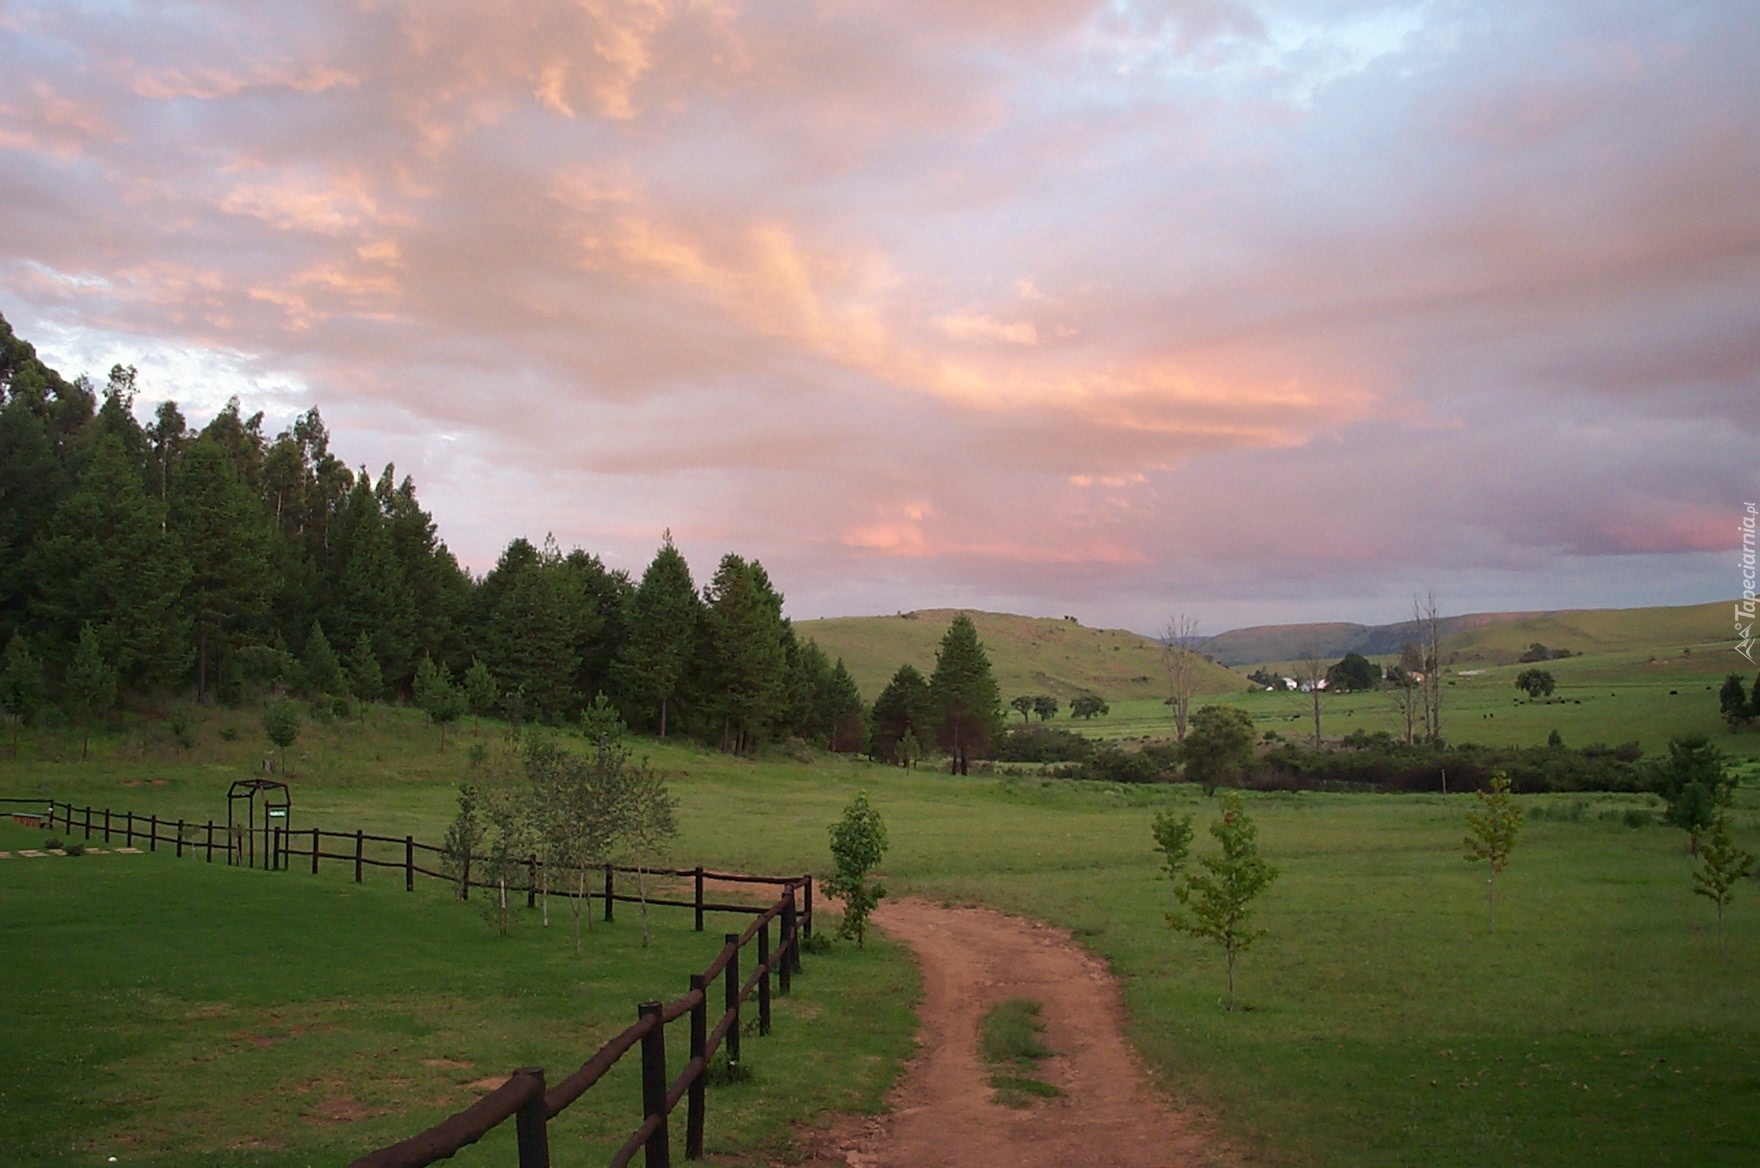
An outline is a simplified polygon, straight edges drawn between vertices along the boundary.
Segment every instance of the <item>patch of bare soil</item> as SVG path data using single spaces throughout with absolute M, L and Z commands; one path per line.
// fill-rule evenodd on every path
M 854 1168 L 1061 1168 L 1075 1164 L 1104 1163 L 1114 1168 L 1166 1168 L 1237 1163 L 1240 1159 L 1196 1111 L 1176 1109 L 1154 1089 L 1123 1036 L 1119 987 L 1103 964 L 1059 928 L 978 908 L 953 908 L 911 899 L 883 902 L 873 920 L 889 936 L 913 949 L 923 973 L 918 1054 L 888 1100 L 889 1113 L 878 1118 L 840 1117 L 826 1128 L 801 1134 L 801 1148 L 810 1164 Z M 1019 1111 L 995 1103 L 978 1047 L 979 1021 L 992 1006 L 1016 996 L 1041 1002 L 1046 1041 L 1057 1054 L 1039 1065 L 1039 1075 L 1066 1093 Z

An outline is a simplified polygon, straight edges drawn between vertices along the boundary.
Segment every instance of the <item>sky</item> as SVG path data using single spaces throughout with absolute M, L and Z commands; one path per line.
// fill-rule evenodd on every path
M 1449 612 L 1703 602 L 1739 593 L 1739 519 L 1760 484 L 1760 4 L 1621 0 L 1539 3 L 964 0 L 765 4 L 621 0 L 0 0 L 0 313 L 66 375 L 137 366 L 143 415 L 169 397 L 199 423 L 235 394 L 273 433 L 316 404 L 346 462 L 410 475 L 460 561 L 481 573 L 511 538 L 553 536 L 638 576 L 668 529 L 702 581 L 728 550 L 763 560 L 796 618 L 970 606 L 1158 632 L 1179 612 L 1211 632 L 1253 623 L 1402 620 L 1425 589 Z

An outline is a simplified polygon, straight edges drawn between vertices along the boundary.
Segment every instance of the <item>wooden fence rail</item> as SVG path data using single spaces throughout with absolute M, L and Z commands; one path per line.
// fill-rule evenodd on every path
M 604 864 L 601 896 L 607 921 L 613 919 L 613 904 L 643 899 L 615 891 L 615 873 L 640 873 L 692 880 L 692 900 L 649 898 L 647 904 L 694 909 L 698 932 L 708 912 L 752 914 L 755 918 L 742 933 L 726 933 L 719 953 L 701 973 L 690 975 L 688 993 L 672 1002 L 640 1002 L 635 1022 L 603 1045 L 567 1078 L 549 1087 L 543 1068 L 518 1068 L 493 1092 L 421 1133 L 358 1158 L 349 1168 L 422 1168 L 449 1157 L 510 1120 L 514 1121 L 519 1168 L 549 1168 L 548 1123 L 596 1084 L 630 1051 L 640 1046 L 642 1120 L 608 1162 L 612 1168 L 624 1168 L 640 1150 L 648 1168 L 670 1168 L 670 1116 L 682 1101 L 686 1106 L 684 1158 L 702 1158 L 709 1065 L 724 1048 L 730 1065 L 741 1063 L 741 1008 L 756 997 L 758 1036 L 771 1034 L 773 976 L 778 994 L 787 996 L 800 964 L 801 938 L 812 935 L 812 876 L 777 877 L 713 871 L 703 867 L 663 869 Z M 267 828 L 265 866 L 285 870 L 293 858 L 306 856 L 315 875 L 322 859 L 351 863 L 358 883 L 367 867 L 402 868 L 409 891 L 418 873 L 470 889 L 496 887 L 417 866 L 415 854 L 445 854 L 443 849 L 404 837 L 310 829 Z M 127 845 L 171 843 L 181 858 L 186 847 L 213 862 L 216 825 L 86 808 L 55 800 L 0 798 L 16 818 L 110 842 L 118 833 Z M 768 905 L 709 902 L 704 887 L 709 882 L 778 886 L 780 895 Z M 666 1026 L 688 1017 L 688 1059 L 676 1079 L 666 1082 Z M 222 827 L 221 852 L 229 863 L 242 863 L 243 847 Z M 718 978 L 723 982 L 722 1011 L 712 1027 L 708 1022 L 710 988 Z M 386 861 L 365 854 L 368 843 L 402 848 L 402 860 Z M 526 861 L 528 905 L 539 891 L 540 860 Z M 756 962 L 743 980 L 741 952 L 755 946 Z M 326 840 L 350 845 L 343 851 L 324 851 Z
M 293 829 L 275 826 L 256 829 L 264 844 L 262 863 L 272 869 L 286 869 L 295 859 L 306 859 L 314 875 L 325 860 L 352 864 L 355 883 L 363 883 L 367 867 L 402 871 L 407 891 L 414 891 L 416 875 L 446 881 L 467 898 L 471 889 L 499 889 L 499 884 L 468 878 L 469 868 L 484 857 L 471 856 L 464 878 L 421 863 L 418 857 L 445 857 L 445 849 L 413 838 L 313 828 Z M 173 820 L 43 799 L 0 798 L 15 818 L 34 819 L 46 828 L 111 843 L 144 844 L 151 852 L 169 844 L 181 858 L 187 850 L 213 862 L 217 852 L 227 864 L 245 865 L 249 859 L 242 839 L 228 834 L 226 823 Z M 813 894 L 811 876 L 779 877 L 715 871 L 699 866 L 692 868 L 645 867 L 604 863 L 593 868 L 599 885 L 586 898 L 601 900 L 604 920 L 613 921 L 618 902 L 694 909 L 696 931 L 705 931 L 707 913 L 759 914 L 764 906 L 708 899 L 706 884 L 797 885 L 802 889 L 802 914 L 810 920 Z M 617 889 L 618 873 L 691 880 L 693 894 L 690 900 L 636 895 Z M 526 879 L 506 884 L 508 894 L 525 894 L 530 908 L 544 889 L 544 861 L 534 856 L 520 862 Z M 369 853 L 368 844 L 389 847 L 398 858 L 387 859 Z M 546 891 L 562 899 L 578 896 L 560 884 Z

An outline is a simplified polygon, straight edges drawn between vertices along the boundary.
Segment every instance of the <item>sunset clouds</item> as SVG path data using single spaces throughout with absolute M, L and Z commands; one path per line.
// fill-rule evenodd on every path
M 947 605 L 1002 607 L 1156 630 L 1175 607 L 1205 614 L 1206 627 L 1307 617 L 1398 618 L 1412 589 L 1435 588 L 1452 609 L 1703 600 L 1726 594 L 1734 517 L 1760 487 L 1760 14 L 1734 3 L 1372 4 L 990 2 L 785 5 L 606 0 L 100 3 L 0 1 L 0 312 L 68 374 L 138 364 L 146 398 L 176 397 L 199 417 L 236 392 L 277 426 L 315 401 L 350 459 L 410 471 L 456 552 L 481 569 L 511 536 L 554 534 L 638 571 L 669 526 L 701 574 L 727 548 L 761 556 L 801 616 Z

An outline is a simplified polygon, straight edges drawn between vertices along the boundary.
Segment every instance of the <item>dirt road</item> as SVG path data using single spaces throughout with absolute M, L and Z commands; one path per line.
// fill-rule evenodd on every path
M 1054 927 L 977 908 L 955 908 L 910 899 L 883 902 L 874 920 L 888 936 L 913 948 L 923 972 L 924 994 L 920 1012 L 920 1051 L 889 1099 L 890 1113 L 857 1129 L 833 1129 L 811 1157 L 821 1164 L 843 1163 L 853 1168 L 1049 1168 L 1102 1163 L 1115 1168 L 1182 1168 L 1232 1160 L 1197 1116 L 1177 1112 L 1154 1093 L 1122 1034 L 1119 989 L 1103 964 Z M 1066 1092 L 1018 1111 L 995 1104 L 977 1046 L 980 1018 L 996 1003 L 1019 996 L 1039 1001 L 1053 1058 L 1041 1064 L 1039 1076 Z

